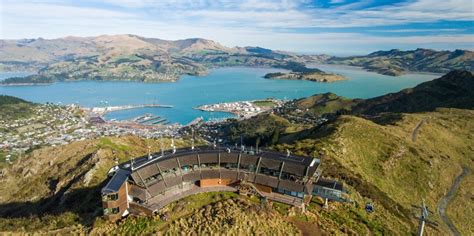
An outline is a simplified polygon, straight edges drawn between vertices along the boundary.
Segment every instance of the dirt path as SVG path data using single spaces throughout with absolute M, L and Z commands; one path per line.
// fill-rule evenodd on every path
M 292 217 L 287 217 L 287 221 L 294 224 L 301 232 L 301 235 L 304 236 L 318 236 L 323 235 L 318 225 L 315 223 L 306 222 L 301 220 L 296 219 Z
M 415 142 L 416 142 L 416 139 L 419 128 L 426 122 L 426 118 L 425 118 L 421 120 L 414 129 L 412 133 L 412 141 Z
M 457 236 L 461 235 L 447 215 L 446 213 L 446 209 L 450 201 L 454 198 L 455 194 L 456 193 L 463 178 L 470 174 L 470 170 L 466 167 L 463 167 L 463 171 L 460 175 L 456 177 L 451 187 L 448 192 L 441 200 L 438 205 L 438 212 L 440 215 L 443 221 L 448 227 L 452 233 L 452 234 Z

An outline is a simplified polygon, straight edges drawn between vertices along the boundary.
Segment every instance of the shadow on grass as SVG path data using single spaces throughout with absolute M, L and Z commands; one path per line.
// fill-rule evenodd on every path
M 402 120 L 403 116 L 403 114 L 401 113 L 382 113 L 375 116 L 358 115 L 363 118 L 371 121 L 377 124 L 382 125 L 395 125 L 397 122 Z
M 48 228 L 48 223 L 57 224 L 61 221 L 66 222 L 70 220 L 70 226 L 74 224 L 80 224 L 84 226 L 92 226 L 96 218 L 102 216 L 101 196 L 100 191 L 106 180 L 100 184 L 92 187 L 87 187 L 74 189 L 70 189 L 71 186 L 66 186 L 52 196 L 32 202 L 13 202 L 0 205 L 0 215 L 6 222 L 0 226 L 0 230 L 15 231 L 20 226 L 28 230 L 36 230 L 44 228 Z M 62 216 L 66 213 L 71 213 L 75 215 L 73 219 L 66 219 Z M 39 220 L 39 225 L 31 223 L 34 220 Z M 55 222 L 46 222 L 50 219 Z

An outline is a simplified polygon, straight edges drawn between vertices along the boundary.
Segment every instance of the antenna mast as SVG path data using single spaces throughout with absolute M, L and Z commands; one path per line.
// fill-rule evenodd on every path
M 150 147 L 148 144 L 148 158 L 149 160 L 152 159 L 151 150 L 150 152 Z
M 191 149 L 194 150 L 194 128 L 192 128 L 192 145 Z
M 173 151 L 173 155 L 176 151 L 176 147 L 174 143 L 174 138 L 172 138 L 172 142 L 171 144 Z

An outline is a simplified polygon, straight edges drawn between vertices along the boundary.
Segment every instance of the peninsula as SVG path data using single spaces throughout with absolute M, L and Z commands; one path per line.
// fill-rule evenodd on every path
M 323 83 L 332 82 L 346 80 L 348 79 L 340 75 L 336 74 L 321 72 L 293 72 L 285 73 L 277 72 L 275 73 L 269 73 L 264 76 L 265 79 L 277 79 L 298 80 L 305 80 L 317 82 L 325 82 Z

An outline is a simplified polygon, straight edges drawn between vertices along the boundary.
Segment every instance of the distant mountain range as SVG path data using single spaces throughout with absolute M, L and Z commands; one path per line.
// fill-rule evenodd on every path
M 343 57 L 334 57 L 326 60 L 327 63 L 336 64 L 340 64 L 363 67 L 364 69 L 382 74 L 393 76 L 397 76 L 409 72 L 425 72 L 446 73 L 452 70 L 463 70 L 474 71 L 474 52 L 466 50 L 444 51 L 438 51 L 427 49 L 420 49 L 405 51 L 394 49 L 389 51 L 378 51 L 365 56 Z
M 20 83 L 37 83 L 64 80 L 90 79 L 95 80 L 135 80 L 148 82 L 161 81 L 176 81 L 182 74 L 197 75 L 207 74 L 207 68 L 219 66 L 259 66 L 278 67 L 292 70 L 305 69 L 304 64 L 297 62 L 296 57 L 289 53 L 283 53 L 257 47 L 243 47 L 228 48 L 213 41 L 199 38 L 171 41 L 142 37 L 134 35 L 104 35 L 96 37 L 69 37 L 57 39 L 4 40 L 0 41 L 0 70 L 9 71 L 39 71 L 37 75 L 18 81 Z M 17 82 L 15 79 L 6 82 Z
M 325 55 L 299 55 L 294 53 L 272 50 L 259 47 L 239 47 L 229 48 L 210 40 L 196 38 L 173 41 L 142 37 L 134 35 L 103 35 L 95 37 L 68 37 L 56 39 L 44 39 L 0 40 L 0 71 L 30 71 L 38 74 L 21 79 L 16 78 L 7 80 L 2 83 L 48 83 L 60 80 L 77 80 L 81 79 L 98 80 L 131 80 L 148 82 L 165 81 L 176 81 L 182 74 L 197 75 L 204 75 L 211 67 L 234 66 L 271 67 L 287 69 L 296 72 L 320 72 L 319 70 L 306 68 L 305 63 L 325 63 L 361 66 L 369 70 L 384 74 L 397 75 L 410 71 L 445 72 L 455 69 L 463 69 L 472 71 L 474 67 L 473 52 L 469 51 L 457 50 L 453 52 L 445 51 L 438 52 L 433 50 L 421 49 L 413 51 L 403 51 L 393 50 L 386 52 L 382 51 L 359 57 L 333 57 Z

